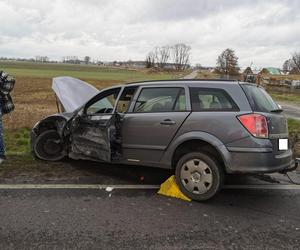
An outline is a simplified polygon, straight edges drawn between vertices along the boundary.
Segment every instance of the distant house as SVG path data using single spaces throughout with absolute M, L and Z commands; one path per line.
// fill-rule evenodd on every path
M 124 62 L 121 64 L 125 66 L 125 67 L 136 68 L 145 68 L 146 66 L 146 65 L 145 61 L 134 61 L 128 60 L 130 61 Z
M 282 73 L 282 72 L 279 68 L 271 67 L 265 67 L 267 68 L 263 68 L 260 72 L 262 74 L 278 75 L 281 75 Z
M 252 75 L 253 73 L 253 72 L 251 68 L 252 67 L 247 67 L 243 72 L 243 74 L 248 75 Z
M 261 71 L 260 69 L 254 69 L 252 70 L 254 75 L 258 75 Z
M 211 66 L 206 66 L 197 65 L 193 68 L 195 69 L 204 70 L 206 70 L 211 72 L 216 68 Z

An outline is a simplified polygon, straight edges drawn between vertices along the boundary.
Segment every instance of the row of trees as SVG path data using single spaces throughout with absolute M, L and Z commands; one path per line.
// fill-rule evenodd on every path
M 238 58 L 235 54 L 234 50 L 229 48 L 225 50 L 218 56 L 216 69 L 220 74 L 225 75 L 238 75 L 240 69 L 238 65 Z M 300 52 L 296 52 L 294 53 L 293 53 L 291 58 L 285 61 L 282 68 L 283 72 L 298 73 L 300 73 Z
M 76 56 L 67 56 L 62 58 L 63 63 L 79 64 L 81 63 L 90 64 L 91 62 L 91 57 L 89 56 L 85 56 L 83 60 L 81 60 Z
M 172 64 L 173 67 L 178 71 L 186 69 L 188 66 L 190 61 L 190 57 L 191 47 L 185 44 L 181 43 L 170 46 L 168 45 L 160 47 L 156 47 L 155 49 L 148 53 L 145 60 L 147 69 L 148 68 L 157 67 L 161 69 L 165 69 L 168 65 Z

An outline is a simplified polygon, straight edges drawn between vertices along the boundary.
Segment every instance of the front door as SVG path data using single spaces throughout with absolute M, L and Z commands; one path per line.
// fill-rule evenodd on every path
M 115 121 L 116 117 L 114 110 L 117 98 L 121 88 L 114 88 L 116 89 L 111 89 L 99 94 L 86 104 L 82 111 L 71 121 L 71 148 L 69 156 L 74 159 L 86 159 L 109 162 L 111 161 L 111 143 L 114 139 L 116 133 L 115 130 Z
M 129 112 L 125 114 L 122 124 L 122 141 L 123 157 L 130 162 L 150 163 L 151 164 L 159 162 L 164 152 L 174 137 L 184 121 L 190 113 L 187 101 L 185 88 L 181 87 L 143 87 L 138 94 L 136 101 L 131 106 Z

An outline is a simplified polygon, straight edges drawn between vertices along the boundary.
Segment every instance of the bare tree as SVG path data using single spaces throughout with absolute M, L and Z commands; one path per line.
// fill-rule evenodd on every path
M 284 72 L 286 73 L 291 71 L 295 66 L 295 65 L 292 59 L 289 59 L 285 61 L 282 67 L 283 72 Z
M 229 48 L 228 48 L 222 52 L 220 56 L 219 54 L 217 61 L 217 65 L 216 69 L 222 74 L 227 75 L 235 75 L 239 74 L 238 59 L 238 58 L 235 54 L 234 50 Z
M 300 52 L 296 52 L 292 55 L 292 59 L 295 67 L 297 67 L 298 70 L 300 70 Z
M 167 46 L 157 47 L 156 47 L 154 51 L 156 62 L 159 68 L 163 69 L 167 63 L 169 59 L 170 55 L 170 46 L 166 45 Z
M 156 55 L 153 51 L 147 54 L 149 55 L 146 56 L 145 65 L 146 63 L 146 68 L 151 68 L 155 66 L 155 61 Z
M 185 44 L 181 43 L 179 44 L 175 44 L 172 48 L 171 52 L 173 60 L 174 61 L 176 70 L 178 70 L 178 71 L 186 69 L 187 65 L 189 64 L 191 47 Z

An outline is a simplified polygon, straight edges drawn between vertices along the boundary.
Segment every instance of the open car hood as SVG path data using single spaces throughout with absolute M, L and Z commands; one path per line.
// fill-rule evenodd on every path
M 81 80 L 71 77 L 57 77 L 53 79 L 52 88 L 55 92 L 56 96 L 65 112 L 72 112 L 84 104 L 97 94 L 99 93 L 99 90 L 87 83 Z

